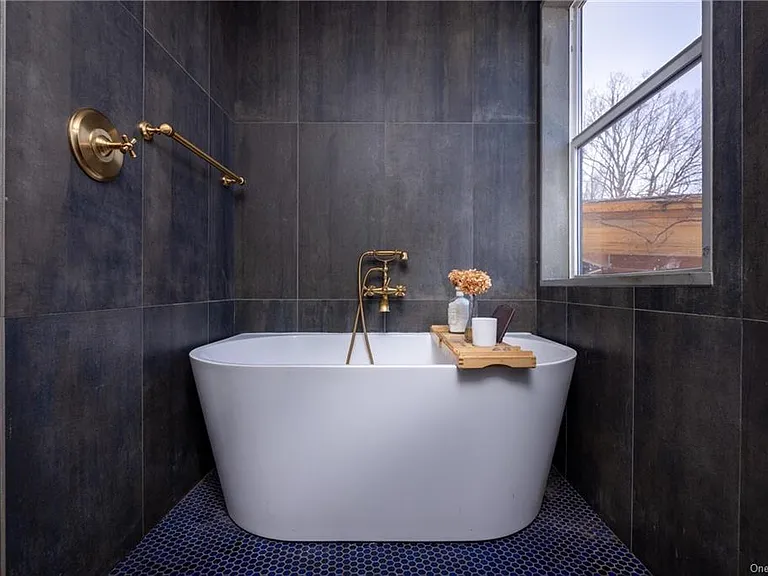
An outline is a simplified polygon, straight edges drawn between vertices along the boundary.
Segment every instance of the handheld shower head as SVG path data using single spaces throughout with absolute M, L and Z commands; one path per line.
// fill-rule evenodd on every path
M 408 261 L 408 252 L 401 250 L 374 250 L 370 253 L 372 253 L 373 257 L 382 262 L 388 263 L 399 258 L 402 261 Z

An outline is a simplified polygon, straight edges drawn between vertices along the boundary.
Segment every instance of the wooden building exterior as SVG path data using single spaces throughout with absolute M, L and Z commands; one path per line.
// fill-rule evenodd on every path
M 587 202 L 582 205 L 582 261 L 585 273 L 615 273 L 654 270 L 669 270 L 701 267 L 702 258 L 702 204 L 701 195 L 682 198 L 629 199 Z

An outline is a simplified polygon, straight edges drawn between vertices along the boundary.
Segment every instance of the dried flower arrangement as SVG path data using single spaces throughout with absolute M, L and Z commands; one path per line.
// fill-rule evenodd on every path
M 485 271 L 474 269 L 460 270 L 454 269 L 449 273 L 448 278 L 454 286 L 466 294 L 475 296 L 486 292 L 491 288 L 492 284 L 491 278 Z

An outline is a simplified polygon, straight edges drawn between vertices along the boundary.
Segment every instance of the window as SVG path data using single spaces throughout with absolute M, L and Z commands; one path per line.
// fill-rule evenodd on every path
M 562 5 L 542 8 L 542 77 L 542 284 L 711 284 L 711 192 L 709 188 L 710 139 L 709 10 L 708 0 L 634 1 L 620 0 L 577 0 L 564 12 Z M 557 124 L 548 120 L 547 114 L 563 113 L 567 116 L 561 161 L 546 152 L 558 152 Z M 568 54 L 557 53 L 553 33 L 568 35 Z M 552 89 L 565 68 L 569 79 L 567 92 Z M 567 25 L 557 26 L 552 17 L 563 18 L 567 12 Z M 553 178 L 553 171 L 566 171 L 565 178 Z M 558 229 L 558 214 L 566 217 Z

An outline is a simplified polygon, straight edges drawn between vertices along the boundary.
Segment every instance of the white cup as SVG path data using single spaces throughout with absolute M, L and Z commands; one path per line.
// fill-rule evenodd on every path
M 472 341 L 473 345 L 481 347 L 493 347 L 496 343 L 497 319 L 495 318 L 478 317 L 472 319 Z

